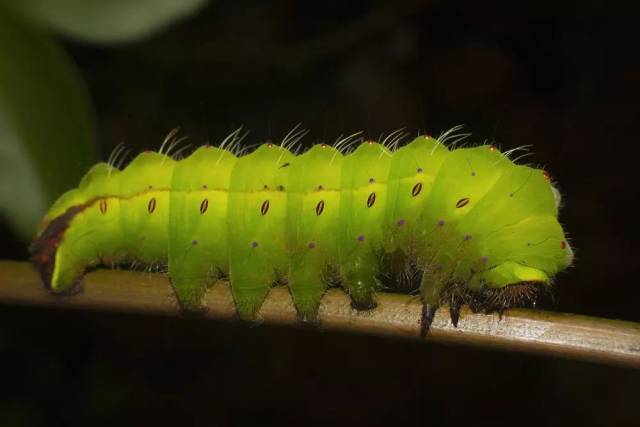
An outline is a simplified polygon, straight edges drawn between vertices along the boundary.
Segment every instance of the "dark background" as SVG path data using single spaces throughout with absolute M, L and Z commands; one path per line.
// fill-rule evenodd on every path
M 640 68 L 636 30 L 639 11 L 596 0 L 577 2 L 436 1 L 398 2 L 215 1 L 198 15 L 142 42 L 106 48 L 65 43 L 85 77 L 94 101 L 103 159 L 121 140 L 135 152 L 157 148 L 167 132 L 178 125 L 193 145 L 218 141 L 241 124 L 251 131 L 246 144 L 280 139 L 299 121 L 312 131 L 303 141 L 306 145 L 362 130 L 370 138 L 404 127 L 413 134 L 423 130 L 435 135 L 457 124 L 465 124 L 475 141 L 494 140 L 503 150 L 532 143 L 535 154 L 522 161 L 546 166 L 565 198 L 560 217 L 576 249 L 575 266 L 557 277 L 554 297 L 543 308 L 640 322 L 637 232 L 638 162 L 636 153 Z M 104 313 L 63 311 L 3 306 L 0 312 L 0 419 L 7 425 L 107 424 L 126 417 L 139 423 L 161 425 L 413 425 L 479 422 L 549 425 L 640 425 L 639 371 L 472 348 L 301 330 Z M 27 259 L 26 247 L 3 226 L 0 258 Z

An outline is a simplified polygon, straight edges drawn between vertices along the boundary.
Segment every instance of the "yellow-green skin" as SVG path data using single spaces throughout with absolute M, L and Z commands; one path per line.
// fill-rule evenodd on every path
M 333 271 L 352 298 L 354 308 L 374 307 L 381 254 L 403 253 L 416 258 L 423 272 L 421 294 L 425 304 L 437 305 L 444 287 L 452 283 L 465 284 L 469 289 L 500 288 L 522 282 L 548 283 L 556 273 L 571 264 L 573 256 L 557 218 L 559 197 L 542 170 L 516 165 L 490 145 L 450 150 L 434 138 L 421 136 L 393 153 L 379 143 L 365 142 L 347 156 L 322 143 L 297 157 L 278 145 L 264 144 L 253 153 L 239 158 L 227 151 L 209 145 L 178 161 L 154 152 L 143 152 L 121 172 L 102 162 L 90 170 L 77 188 L 66 193 L 53 205 L 40 226 L 40 236 L 54 220 L 66 214 L 69 222 L 57 241 L 47 285 L 54 292 L 64 292 L 77 284 L 88 265 L 128 261 L 167 264 L 177 298 L 184 309 L 199 309 L 207 286 L 228 273 L 239 316 L 253 320 L 272 284 L 286 282 L 302 319 L 314 319 L 327 286 L 327 271 Z

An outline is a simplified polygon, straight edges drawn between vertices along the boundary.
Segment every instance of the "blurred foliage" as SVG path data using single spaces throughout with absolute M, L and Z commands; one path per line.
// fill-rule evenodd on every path
M 41 0 L 9 0 L 8 7 L 28 21 L 40 26 L 46 27 L 79 40 L 97 43 L 124 42 L 139 38 L 160 30 L 177 19 L 185 17 L 197 10 L 205 4 L 208 0 Z
M 147 0 L 141 1 L 57 0 L 12 0 L 0 5 L 0 213 L 21 238 L 27 240 L 32 237 L 37 223 L 53 200 L 67 189 L 74 187 L 80 177 L 96 159 L 94 117 L 86 87 L 74 64 L 53 39 L 50 33 L 55 32 L 89 42 L 120 42 L 139 38 L 161 29 L 174 20 L 181 18 L 198 9 L 207 0 Z
M 0 15 L 0 91 L 0 204 L 2 213 L 24 239 L 31 237 L 35 229 L 35 225 L 54 198 L 73 185 L 95 158 L 94 125 L 88 96 L 76 69 L 67 56 L 49 37 L 5 16 Z

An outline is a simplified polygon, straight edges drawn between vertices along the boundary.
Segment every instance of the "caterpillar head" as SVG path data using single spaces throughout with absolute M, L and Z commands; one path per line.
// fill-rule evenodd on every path
M 556 274 L 571 264 L 573 253 L 557 218 L 561 196 L 551 183 L 547 173 L 541 170 L 515 164 L 491 145 L 465 149 L 459 149 L 449 153 L 439 169 L 430 192 L 421 220 L 423 225 L 425 274 L 423 281 L 423 294 L 427 302 L 436 305 L 459 298 L 477 309 L 502 309 L 535 300 L 535 295 L 549 285 Z

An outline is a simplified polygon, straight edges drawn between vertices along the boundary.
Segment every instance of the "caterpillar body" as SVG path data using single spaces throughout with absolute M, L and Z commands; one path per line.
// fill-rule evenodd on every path
M 345 155 L 346 139 L 335 145 L 317 144 L 297 157 L 289 150 L 290 140 L 280 144 L 264 143 L 250 154 L 238 156 L 224 146 L 239 139 L 236 131 L 220 147 L 202 146 L 185 158 L 179 160 L 162 152 L 142 152 L 122 170 L 109 163 L 98 163 L 85 175 L 78 187 L 62 195 L 48 211 L 31 246 L 32 259 L 48 289 L 56 294 L 75 290 L 86 268 L 96 265 L 129 262 L 166 265 L 179 304 L 185 310 L 200 310 L 207 286 L 224 277 L 229 279 L 238 315 L 243 319 L 253 319 L 273 284 L 287 284 L 301 320 L 315 320 L 326 287 L 339 284 L 350 294 L 353 307 L 360 310 L 374 308 L 376 291 L 404 287 L 419 291 L 423 304 L 423 334 L 440 304 L 449 303 L 452 321 L 457 324 L 459 307 L 467 302 L 473 310 L 496 311 L 533 300 L 540 289 L 550 283 L 554 275 L 572 263 L 573 254 L 558 219 L 559 196 L 545 171 L 516 164 L 492 145 L 453 149 L 446 147 L 454 132 L 446 132 L 440 137 L 420 136 L 397 150 L 394 144 L 366 141 Z

